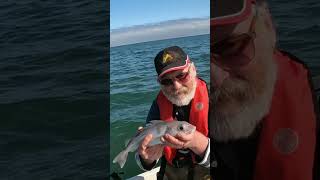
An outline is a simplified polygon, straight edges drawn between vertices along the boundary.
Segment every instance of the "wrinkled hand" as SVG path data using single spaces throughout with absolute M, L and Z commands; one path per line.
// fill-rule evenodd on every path
M 165 134 L 163 138 L 166 145 L 178 149 L 184 149 L 188 148 L 194 152 L 196 154 L 202 157 L 203 156 L 208 145 L 208 138 L 199 132 L 197 131 L 194 132 L 189 134 L 182 133 L 178 133 L 175 137 L 170 135 L 171 134 Z
M 138 152 L 140 156 L 145 162 L 145 163 L 150 164 L 156 160 L 157 160 L 162 157 L 163 149 L 164 145 L 158 144 L 160 145 L 156 145 L 149 147 L 148 146 L 148 145 L 152 140 L 153 137 L 152 134 L 148 134 L 142 141 L 138 149 Z
M 196 135 L 197 131 L 194 132 L 189 134 L 186 134 L 182 132 L 177 134 L 175 137 L 169 134 L 165 134 L 163 137 L 165 144 L 169 146 L 177 149 L 181 149 L 192 148 L 194 145 L 195 137 L 195 133 Z

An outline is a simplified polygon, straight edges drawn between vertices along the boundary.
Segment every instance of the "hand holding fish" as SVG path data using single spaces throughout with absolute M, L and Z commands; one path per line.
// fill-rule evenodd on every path
M 203 156 L 205 152 L 208 145 L 208 138 L 201 133 L 197 131 L 192 132 L 194 133 L 186 134 L 182 132 L 179 133 L 175 136 L 169 135 L 171 134 L 165 134 L 163 137 L 165 143 L 169 146 L 173 147 L 177 149 L 184 149 L 188 148 L 201 157 Z
M 162 154 L 162 150 L 163 148 L 164 142 L 162 138 L 164 134 L 168 134 L 172 136 L 176 136 L 177 134 L 182 133 L 185 135 L 189 134 L 193 134 L 196 128 L 196 127 L 186 122 L 182 121 L 175 121 L 167 122 L 160 120 L 153 120 L 148 123 L 142 130 L 138 130 L 139 132 L 126 143 L 125 149 L 118 154 L 113 160 L 113 163 L 119 163 L 120 167 L 122 168 L 126 162 L 127 158 L 129 152 L 133 152 L 138 149 L 142 158 L 149 159 L 149 161 L 153 161 L 160 158 Z
M 144 160 L 145 164 L 152 164 L 152 163 L 160 158 L 161 158 L 163 151 L 164 145 L 160 144 L 152 146 L 148 146 L 151 141 L 152 141 L 153 137 L 153 135 L 152 134 L 148 134 L 142 141 L 138 149 L 138 152 L 141 158 Z

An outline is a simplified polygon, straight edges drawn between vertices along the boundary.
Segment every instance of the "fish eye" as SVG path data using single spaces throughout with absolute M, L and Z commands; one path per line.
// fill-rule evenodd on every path
M 183 130 L 184 129 L 182 125 L 181 127 L 180 125 L 179 130 Z

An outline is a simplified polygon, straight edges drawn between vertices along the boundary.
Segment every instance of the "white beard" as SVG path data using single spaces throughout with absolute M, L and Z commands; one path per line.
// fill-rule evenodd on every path
M 232 140 L 249 137 L 254 131 L 263 118 L 269 111 L 273 94 L 274 87 L 276 80 L 277 76 L 276 65 L 272 63 L 270 73 L 265 81 L 266 85 L 265 91 L 254 99 L 250 101 L 247 101 L 241 104 L 237 113 L 232 114 L 228 114 L 228 112 L 219 112 L 214 110 L 214 106 L 210 113 L 210 130 L 214 139 L 218 141 L 226 142 Z
M 190 92 L 190 93 L 187 94 L 182 96 L 183 97 L 179 97 L 179 98 L 175 96 L 169 94 L 164 91 L 162 91 L 163 93 L 166 97 L 171 103 L 176 105 L 179 106 L 184 106 L 189 104 L 194 97 L 196 89 L 196 88 L 197 83 L 195 79 L 195 83 L 194 83 L 192 88 Z

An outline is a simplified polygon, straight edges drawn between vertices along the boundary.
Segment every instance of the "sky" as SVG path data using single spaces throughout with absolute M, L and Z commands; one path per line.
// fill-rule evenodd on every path
M 142 25 L 148 23 L 155 23 L 163 21 L 170 20 L 189 18 L 210 17 L 210 0 L 110 0 L 110 29 L 117 29 L 122 27 L 126 27 L 136 25 Z
M 115 46 L 153 40 L 164 39 L 187 36 L 204 34 L 209 33 L 210 2 L 211 0 L 110 0 L 110 45 Z

